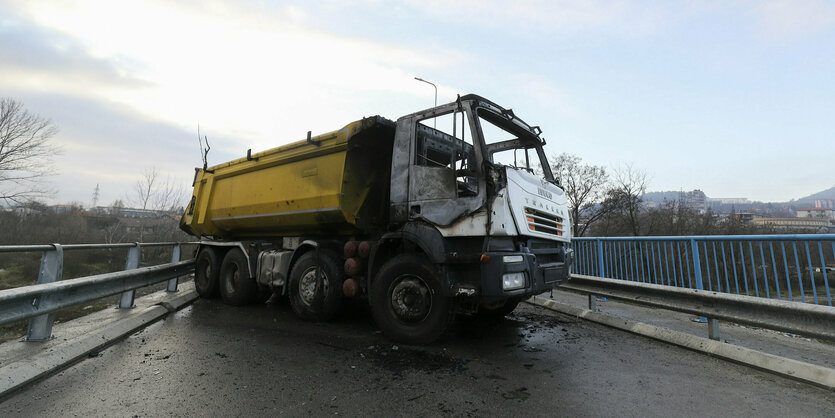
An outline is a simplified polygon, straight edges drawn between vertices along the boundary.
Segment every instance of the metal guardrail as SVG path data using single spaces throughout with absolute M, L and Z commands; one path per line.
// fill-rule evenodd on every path
M 160 242 L 155 243 L 83 244 L 69 244 L 0 246 L 0 252 L 42 252 L 37 284 L 4 290 L 0 290 L 0 325 L 29 318 L 29 326 L 26 341 L 42 341 L 50 338 L 54 319 L 53 311 L 115 294 L 121 294 L 118 307 L 122 309 L 133 308 L 135 289 L 168 280 L 167 291 L 172 292 L 177 291 L 177 277 L 193 272 L 194 260 L 180 261 L 181 245 L 192 245 L 197 243 Z M 121 271 L 67 280 L 61 280 L 63 269 L 64 251 L 73 250 L 112 249 L 114 248 L 128 248 L 125 271 Z M 172 246 L 171 263 L 149 267 L 138 268 L 142 247 L 163 247 Z
M 800 234 L 796 235 L 764 235 L 576 238 L 572 240 L 576 261 L 572 268 L 573 272 L 583 275 L 748 296 L 771 299 L 795 301 L 834 306 L 829 278 L 835 274 L 835 234 Z
M 711 339 L 719 339 L 716 319 L 835 341 L 835 308 L 805 303 L 767 299 L 748 296 L 674 287 L 663 285 L 608 279 L 574 274 L 569 282 L 559 286 L 562 289 L 589 295 L 589 310 L 596 310 L 596 296 L 609 297 L 654 307 L 710 317 L 709 335 Z

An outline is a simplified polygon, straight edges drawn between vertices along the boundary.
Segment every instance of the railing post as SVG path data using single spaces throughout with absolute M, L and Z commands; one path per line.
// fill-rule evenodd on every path
M 605 264 L 603 250 L 603 245 L 602 240 L 598 239 L 597 240 L 597 247 L 599 268 L 598 273 L 599 271 L 599 277 L 606 277 L 605 274 Z
M 179 242 L 173 246 L 172 252 L 171 263 L 175 263 L 180 261 L 180 256 L 181 248 Z M 178 277 L 174 277 L 168 281 L 167 292 L 176 292 L 178 284 Z
M 129 249 L 127 256 L 125 271 L 138 268 L 139 261 L 141 253 L 141 248 L 139 243 L 137 241 L 134 246 Z M 135 290 L 128 290 L 121 294 L 119 305 L 118 309 L 128 309 L 133 307 L 134 303 Z
M 55 249 L 44 251 L 42 256 L 37 283 L 42 284 L 49 283 L 61 280 L 63 265 L 63 250 L 60 244 L 52 244 Z M 50 339 L 54 318 L 54 313 L 48 313 L 29 319 L 29 326 L 26 341 L 44 341 Z M 41 300 L 36 298 L 33 302 L 33 306 L 37 308 Z
M 700 262 L 700 258 L 699 251 L 697 243 L 695 239 L 690 240 L 691 247 L 691 251 L 693 262 L 696 282 L 696 286 L 698 290 L 704 290 L 701 271 Z

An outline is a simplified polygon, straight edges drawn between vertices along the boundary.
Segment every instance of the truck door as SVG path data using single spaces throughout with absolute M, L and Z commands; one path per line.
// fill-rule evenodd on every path
M 422 115 L 416 115 L 410 125 L 411 142 L 408 187 L 408 219 L 422 219 L 441 226 L 448 226 L 461 216 L 474 212 L 482 206 L 486 190 L 484 179 L 480 172 L 481 150 L 474 145 L 469 108 L 451 105 Z

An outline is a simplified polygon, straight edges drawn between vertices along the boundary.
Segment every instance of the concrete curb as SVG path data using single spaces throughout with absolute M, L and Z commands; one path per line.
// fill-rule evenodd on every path
M 533 297 L 526 302 L 562 313 L 584 319 L 604 325 L 672 344 L 789 378 L 835 391 L 835 370 L 746 348 L 634 321 L 559 303 L 553 300 L 537 297 Z
M 98 352 L 140 329 L 163 318 L 169 314 L 180 309 L 198 298 L 197 293 L 192 290 L 168 300 L 164 301 L 100 328 L 94 332 L 65 342 L 27 358 L 3 366 L 0 370 L 0 402 L 10 394 L 38 380 L 58 372 L 82 360 L 88 355 Z

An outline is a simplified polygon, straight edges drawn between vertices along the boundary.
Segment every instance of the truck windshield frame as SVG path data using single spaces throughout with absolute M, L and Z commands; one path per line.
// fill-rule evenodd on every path
M 535 157 L 539 162 L 543 175 L 547 181 L 554 183 L 554 178 L 543 149 L 545 142 L 539 135 L 540 131 L 538 127 L 532 127 L 514 115 L 512 111 L 479 105 L 476 108 L 474 114 L 478 134 L 485 151 L 485 160 L 494 165 L 505 165 L 494 160 L 494 154 L 514 150 L 514 162 L 516 158 L 515 150 L 522 150 L 524 157 L 525 169 L 533 171 L 531 157 L 528 152 L 531 149 L 535 150 Z M 494 132 L 496 127 L 502 131 L 502 139 L 495 141 L 495 136 L 485 134 L 486 129 L 482 121 L 487 121 Z

